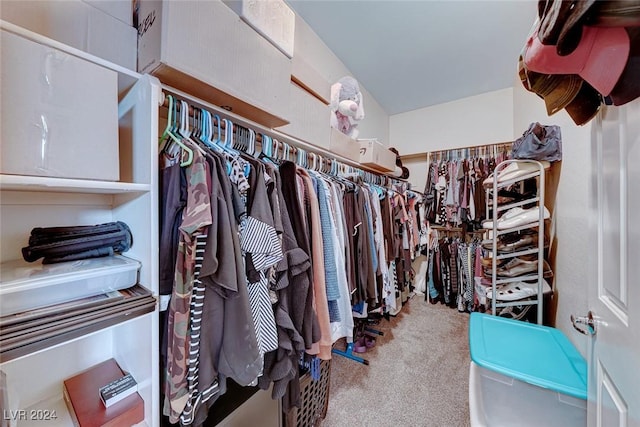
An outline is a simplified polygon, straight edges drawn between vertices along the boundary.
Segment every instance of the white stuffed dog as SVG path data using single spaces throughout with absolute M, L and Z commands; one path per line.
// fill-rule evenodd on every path
M 331 101 L 330 105 L 331 113 L 331 126 L 354 139 L 358 136 L 357 122 L 363 119 L 365 115 L 364 110 L 362 92 L 361 94 L 357 80 L 349 76 L 345 76 L 331 87 Z

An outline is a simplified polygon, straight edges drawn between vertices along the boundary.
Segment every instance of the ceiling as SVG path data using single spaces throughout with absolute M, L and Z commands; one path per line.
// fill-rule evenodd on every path
M 512 86 L 517 72 L 517 59 L 535 19 L 537 2 L 533 0 L 451 0 L 445 1 L 421 0 L 286 0 L 296 14 L 303 18 L 315 32 L 345 65 L 354 76 L 390 115 L 438 104 Z

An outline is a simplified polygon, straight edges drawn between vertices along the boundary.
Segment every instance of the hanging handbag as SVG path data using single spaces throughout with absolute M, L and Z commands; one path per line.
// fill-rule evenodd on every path
M 560 127 L 556 125 L 542 125 L 537 122 L 533 122 L 522 136 L 515 141 L 512 146 L 512 158 L 517 159 L 525 159 L 553 161 L 558 161 L 562 159 L 562 148 Z

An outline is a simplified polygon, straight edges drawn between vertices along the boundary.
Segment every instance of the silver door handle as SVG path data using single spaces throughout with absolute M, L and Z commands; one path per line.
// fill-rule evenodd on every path
M 586 316 L 579 316 L 577 317 L 572 314 L 570 317 L 573 327 L 579 332 L 583 334 L 592 336 L 596 334 L 596 325 L 593 314 L 590 310 Z

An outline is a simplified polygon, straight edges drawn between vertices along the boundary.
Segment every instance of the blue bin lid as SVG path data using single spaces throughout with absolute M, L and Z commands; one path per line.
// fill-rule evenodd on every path
M 586 361 L 564 334 L 558 329 L 511 319 L 475 312 L 471 313 L 469 329 L 469 342 L 472 361 L 480 366 L 537 386 L 549 389 L 581 399 L 587 399 L 587 366 Z

